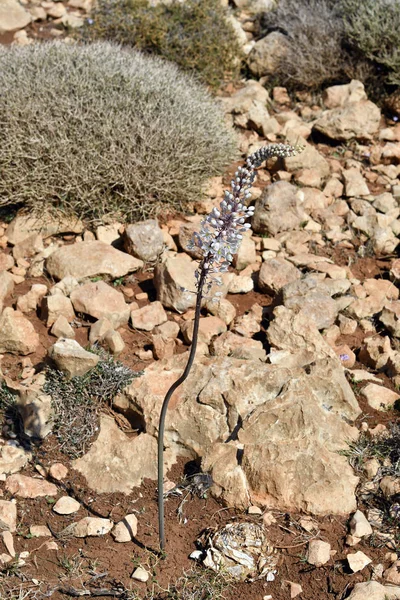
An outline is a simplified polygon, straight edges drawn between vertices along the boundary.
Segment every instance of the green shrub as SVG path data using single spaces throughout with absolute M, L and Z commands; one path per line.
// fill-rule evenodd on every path
M 333 84 L 347 83 L 351 79 L 358 79 L 364 82 L 369 92 L 374 97 L 380 96 L 391 85 L 400 85 L 400 51 L 398 43 L 398 31 L 400 24 L 400 3 L 395 0 L 304 0 L 280 0 L 273 11 L 258 16 L 259 37 L 263 37 L 272 31 L 279 30 L 287 36 L 288 44 L 288 53 L 282 57 L 276 81 L 291 88 L 317 90 Z
M 1 136 L 0 153 L 0 205 L 22 203 L 39 213 L 47 208 L 56 208 L 88 218 L 101 218 L 109 214 L 125 219 L 143 218 L 175 209 L 184 209 L 189 202 L 199 198 L 201 187 L 209 177 L 219 174 L 236 155 L 234 133 L 226 127 L 222 111 L 204 87 L 183 73 L 173 64 L 104 42 L 84 45 L 53 42 L 25 47 L 0 47 L 0 70 L 1 76 L 0 109 Z
M 345 30 L 349 43 L 360 56 L 365 57 L 382 70 L 384 77 L 388 84 L 400 87 L 400 4 L 399 0 L 363 0 L 360 4 L 359 0 L 339 0 L 339 5 L 342 12 L 345 24 Z
M 90 20 L 79 34 L 89 41 L 104 39 L 130 45 L 149 53 L 154 53 L 174 62 L 185 70 L 195 71 L 204 82 L 215 88 L 220 85 L 226 74 L 231 75 L 238 73 L 241 53 L 237 38 L 232 26 L 227 20 L 227 11 L 222 5 L 220 0 L 187 0 L 183 3 L 178 0 L 173 0 L 171 4 L 166 5 L 162 3 L 156 6 L 149 6 L 148 0 L 98 0 Z

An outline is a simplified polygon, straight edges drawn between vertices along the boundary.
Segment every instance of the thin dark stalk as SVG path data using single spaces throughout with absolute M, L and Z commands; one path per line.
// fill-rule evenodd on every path
M 163 490 L 164 468 L 163 458 L 164 446 L 164 439 L 165 419 L 170 399 L 177 388 L 185 381 L 189 374 L 194 361 L 197 347 L 201 305 L 204 284 L 207 273 L 206 269 L 202 268 L 198 284 L 197 296 L 192 341 L 187 364 L 183 373 L 179 379 L 170 387 L 164 399 L 160 416 L 158 434 L 158 506 L 159 528 L 159 542 L 161 553 L 165 550 L 164 510 L 164 495 Z

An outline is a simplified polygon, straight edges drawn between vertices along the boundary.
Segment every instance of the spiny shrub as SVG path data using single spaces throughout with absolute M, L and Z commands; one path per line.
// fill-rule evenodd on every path
M 238 73 L 241 53 L 236 34 L 227 19 L 228 12 L 222 5 L 220 0 L 187 0 L 183 3 L 176 0 L 167 5 L 163 3 L 150 7 L 148 0 L 98 0 L 89 21 L 78 35 L 89 41 L 103 39 L 133 46 L 146 52 L 156 54 L 174 62 L 185 70 L 196 72 L 202 81 L 214 88 L 218 87 L 226 75 L 234 75 Z
M 134 378 L 140 376 L 143 372 L 134 372 L 105 353 L 100 351 L 101 359 L 96 367 L 83 376 L 79 376 L 69 379 L 60 371 L 53 369 L 47 369 L 45 383 L 43 387 L 44 393 L 51 395 L 54 414 L 54 421 L 53 432 L 56 436 L 62 452 L 72 458 L 77 458 L 83 455 L 88 449 L 91 442 L 99 427 L 99 416 L 102 406 L 112 407 L 113 400 L 120 391 L 132 382 Z
M 349 43 L 359 55 L 365 57 L 381 69 L 381 73 L 389 84 L 400 87 L 400 42 L 399 38 L 400 22 L 400 0 L 363 0 L 360 4 L 359 0 L 339 0 L 339 5 L 344 18 L 345 30 Z
M 363 80 L 373 97 L 381 95 L 384 87 L 393 84 L 398 85 L 395 72 L 399 70 L 400 52 L 397 42 L 400 10 L 400 3 L 396 0 L 319 0 L 280 0 L 275 9 L 268 13 L 262 13 L 258 18 L 260 38 L 272 31 L 280 31 L 287 36 L 288 48 L 286 55 L 282 57 L 277 76 L 278 82 L 293 88 L 317 90 L 332 84 L 347 83 L 351 78 Z M 377 91 L 377 84 L 382 89 Z
M 201 186 L 209 177 L 218 174 L 236 155 L 234 134 L 225 124 L 222 111 L 202 85 L 183 73 L 173 64 L 104 42 L 84 45 L 54 42 L 26 47 L 0 47 L 0 71 L 1 75 L 0 108 L 1 137 L 0 152 L 0 205 L 21 203 L 37 212 L 53 207 L 86 218 L 101 219 L 110 214 L 125 219 L 145 218 L 163 211 L 185 208 L 189 202 L 199 198 Z

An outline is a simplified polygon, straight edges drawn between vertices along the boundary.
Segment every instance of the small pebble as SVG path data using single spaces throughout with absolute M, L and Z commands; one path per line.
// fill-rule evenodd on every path
M 132 574 L 131 578 L 142 582 L 147 582 L 149 578 L 149 573 L 144 569 L 138 566 Z

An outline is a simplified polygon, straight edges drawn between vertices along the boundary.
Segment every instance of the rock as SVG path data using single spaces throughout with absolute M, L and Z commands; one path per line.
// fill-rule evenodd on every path
M 154 285 L 157 291 L 157 299 L 162 303 L 164 307 L 175 310 L 179 313 L 184 313 L 190 308 L 194 307 L 196 303 L 196 294 L 192 292 L 196 291 L 196 280 L 194 275 L 198 265 L 185 254 L 179 254 L 174 256 L 168 255 L 165 262 L 156 265 L 154 273 Z
M 73 514 L 79 510 L 81 506 L 80 503 L 73 498 L 68 496 L 63 496 L 57 500 L 53 507 L 53 511 L 58 514 L 63 515 L 68 515 Z
M 28 215 L 18 215 L 12 220 L 7 229 L 7 236 L 9 244 L 15 245 L 20 243 L 34 233 L 40 233 L 44 239 L 54 235 L 58 235 L 64 233 L 72 233 L 79 234 L 83 232 L 84 228 L 83 222 L 75 217 L 62 217 L 59 215 L 55 217 L 49 214 L 43 215 L 39 217 L 35 217 Z
M 254 104 L 261 104 L 265 106 L 269 98 L 269 95 L 266 89 L 258 81 L 252 80 L 248 80 L 242 88 L 225 98 L 221 98 L 226 112 L 236 115 L 241 115 L 249 112 L 251 108 Z M 213 189 L 208 192 L 208 196 L 215 198 L 223 196 L 223 191 L 222 180 L 216 182 L 216 191 Z
M 231 356 L 235 358 L 255 361 L 259 360 L 264 361 L 266 360 L 266 352 L 263 348 L 262 342 L 248 338 L 243 338 L 242 335 L 238 335 L 230 331 L 229 331 L 214 339 L 211 343 L 211 350 L 214 356 Z
M 232 294 L 237 294 L 248 293 L 254 289 L 254 282 L 251 276 L 240 275 L 238 276 L 234 274 L 230 273 L 228 274 L 233 276 L 229 280 L 228 292 Z
M 174 355 L 176 344 L 174 339 L 164 339 L 161 335 L 157 334 L 152 336 L 153 348 L 153 355 L 155 359 L 160 360 L 166 358 L 170 358 Z
M 195 259 L 200 260 L 202 256 L 201 250 L 196 246 L 192 247 L 190 244 L 194 233 L 199 231 L 200 227 L 200 216 L 198 222 L 184 223 L 180 226 L 178 236 L 179 245 L 182 250 L 190 256 Z
M 370 524 L 363 513 L 358 509 L 354 514 L 350 521 L 349 526 L 350 524 L 350 530 L 353 535 L 360 538 L 371 535 L 373 533 L 372 528 Z
M 73 461 L 73 468 L 79 471 L 85 477 L 90 488 L 99 493 L 109 493 L 120 492 L 129 494 L 133 487 L 140 486 L 144 478 L 157 479 L 157 444 L 155 438 L 145 432 L 134 438 L 130 438 L 119 429 L 114 419 L 107 416 L 102 416 L 99 435 L 87 454 L 81 458 Z
M 53 484 L 44 480 L 30 477 L 18 474 L 13 474 L 8 477 L 6 481 L 5 488 L 11 495 L 23 498 L 33 498 L 49 496 L 56 496 L 58 492 L 57 487 Z
M 331 548 L 330 544 L 321 540 L 312 540 L 309 542 L 308 549 L 307 562 L 318 567 L 319 567 L 325 564 L 330 560 L 330 556 Z
M 65 373 L 68 378 L 85 375 L 89 371 L 96 366 L 99 361 L 99 356 L 82 348 L 77 341 L 70 339 L 66 339 L 60 338 L 54 345 L 49 348 L 48 353 L 49 357 L 56 363 L 57 368 Z
M 113 245 L 120 240 L 120 232 L 123 227 L 121 223 L 115 222 L 117 223 L 112 223 L 108 225 L 101 225 L 96 228 L 96 239 L 103 242 L 108 244 Z
M 0 34 L 22 29 L 28 25 L 31 21 L 31 14 L 16 0 L 0 0 Z
M 330 173 L 330 169 L 328 161 L 321 155 L 315 147 L 303 140 L 301 140 L 303 151 L 292 157 L 288 157 L 284 159 L 284 169 L 290 173 L 303 169 L 312 169 L 322 179 L 326 179 Z M 287 132 L 286 137 L 286 143 L 295 145 L 299 144 L 298 133 L 292 130 Z
M 136 537 L 137 533 L 138 520 L 135 514 L 129 514 L 124 517 L 124 519 L 116 524 L 113 529 L 111 533 L 114 538 L 116 542 L 123 543 L 130 542 Z
M 198 338 L 198 342 L 205 342 L 208 346 L 214 336 L 217 336 L 227 331 L 227 327 L 224 321 L 214 316 L 200 318 Z M 186 343 L 191 344 L 193 336 L 194 321 L 189 321 L 182 323 L 181 330 Z
M 300 224 L 308 220 L 308 216 L 302 208 L 298 188 L 285 181 L 279 181 L 274 183 L 264 190 L 260 198 L 256 201 L 255 208 L 255 212 L 251 222 L 253 231 L 258 233 L 275 235 L 280 232 L 299 229 Z
M 128 322 L 130 313 L 129 305 L 126 304 L 123 294 L 103 281 L 97 281 L 84 284 L 75 289 L 71 294 L 71 301 L 76 312 L 81 312 L 97 319 L 106 318 L 115 330 Z
M 4 299 L 11 294 L 14 290 L 14 280 L 11 274 L 6 271 L 0 271 L 0 306 Z
M 297 314 L 283 306 L 278 306 L 273 310 L 274 319 L 268 327 L 267 336 L 270 343 L 273 347 L 279 350 L 285 350 L 293 354 L 306 350 L 309 355 L 320 358 L 329 357 L 337 359 L 334 350 L 328 345 L 319 332 L 315 324 L 301 311 Z
M 67 476 L 68 472 L 68 468 L 61 463 L 54 463 L 50 466 L 49 471 L 49 475 L 54 479 L 58 481 L 62 481 Z
M 78 288 L 80 284 L 76 278 L 71 276 L 66 276 L 53 286 L 49 291 L 49 295 L 62 294 L 65 296 L 69 297 L 74 289 Z
M 249 312 L 237 318 L 231 328 L 231 331 L 245 337 L 251 338 L 257 333 L 259 333 L 261 329 L 261 322 L 263 317 L 263 313 L 262 308 L 256 303 Z
M 79 538 L 93 537 L 97 537 L 105 535 L 110 532 L 114 524 L 111 520 L 103 518 L 93 517 L 85 517 L 79 521 L 69 526 L 70 529 L 73 536 Z
M 318 330 L 325 329 L 331 326 L 335 321 L 339 310 L 336 302 L 330 296 L 330 289 L 325 283 L 320 281 L 314 276 L 310 275 L 303 279 L 295 280 L 286 284 L 283 288 L 283 301 L 285 306 L 296 313 L 301 314 L 307 319 L 314 323 Z
M 392 335 L 397 338 L 400 338 L 400 300 L 395 302 L 387 303 L 383 309 L 381 314 L 379 315 L 379 319 Z
M 297 583 L 289 581 L 286 583 L 288 583 L 290 590 L 290 598 L 293 599 L 302 594 L 303 590 L 301 585 Z
M 17 260 L 23 258 L 29 258 L 34 256 L 44 251 L 43 239 L 41 235 L 35 233 L 26 238 L 21 242 L 15 245 L 12 250 L 14 259 Z
M 242 240 L 237 254 L 234 258 L 233 265 L 236 269 L 241 270 L 245 269 L 248 265 L 256 263 L 256 253 L 255 242 L 250 238 L 245 236 Z
M 179 324 L 174 321 L 166 321 L 166 322 L 158 326 L 154 329 L 154 333 L 162 336 L 164 340 L 172 339 L 176 339 L 179 333 L 180 329 Z
M 30 321 L 20 312 L 11 308 L 5 308 L 0 318 L 0 352 L 8 352 L 12 354 L 23 355 L 27 355 L 35 352 L 40 342 L 39 337 Z
M 132 310 L 130 314 L 132 328 L 147 331 L 152 331 L 155 327 L 165 323 L 168 319 L 167 315 L 160 301 L 155 301 L 146 306 L 138 309 Z
M 363 83 L 357 80 L 352 80 L 349 84 L 332 86 L 327 88 L 323 91 L 322 98 L 325 106 L 330 109 L 341 107 L 350 103 L 359 102 L 367 99 Z
M 361 395 L 365 397 L 369 406 L 379 411 L 386 410 L 388 407 L 393 405 L 396 401 L 400 399 L 400 395 L 395 392 L 391 390 L 376 384 L 370 383 L 361 390 Z
M 27 463 L 31 457 L 30 453 L 25 451 L 23 448 L 6 444 L 0 445 L 0 475 L 6 475 L 16 473 L 22 469 Z
M 9 254 L 3 253 L 5 252 L 0 252 L 0 272 L 5 271 L 7 271 L 13 267 L 15 263 L 13 257 Z
M 47 526 L 43 525 L 31 525 L 29 530 L 32 537 L 51 537 L 52 535 L 50 531 Z
M 393 496 L 400 493 L 400 478 L 393 476 L 386 476 L 381 479 L 379 486 L 382 491 L 384 496 L 388 499 Z
M 78 279 L 82 279 L 102 275 L 108 275 L 113 279 L 119 278 L 137 270 L 144 266 L 142 261 L 118 250 L 106 243 L 99 241 L 88 241 L 64 246 L 53 252 L 46 261 L 46 268 L 49 274 L 53 277 L 60 280 L 69 275 Z
M 33 284 L 30 291 L 26 295 L 18 296 L 16 305 L 18 310 L 23 313 L 27 313 L 31 311 L 36 310 L 41 302 L 43 297 L 47 295 L 47 286 L 42 284 Z
M 344 169 L 342 173 L 344 181 L 345 188 L 345 194 L 347 197 L 358 196 L 368 196 L 370 193 L 368 186 L 360 171 L 355 167 L 353 167 L 347 170 Z
M 137 567 L 134 571 L 131 576 L 131 578 L 142 582 L 147 582 L 150 576 L 150 575 L 146 570 L 141 567 Z
M 18 392 L 18 398 L 16 404 L 19 413 L 22 419 L 24 432 L 28 437 L 39 439 L 43 439 L 51 432 L 53 424 L 52 417 L 53 417 L 52 400 L 51 396 L 46 394 L 32 386 L 27 388 L 20 388 Z
M 232 303 L 229 300 L 221 298 L 223 299 L 217 299 L 214 303 L 213 300 L 208 301 L 206 306 L 208 311 L 213 315 L 224 321 L 228 326 L 233 321 L 236 315 L 236 310 Z
M 386 600 L 389 598 L 386 594 L 386 587 L 382 585 L 376 581 L 367 581 L 369 582 L 357 583 L 354 587 L 352 592 L 348 598 L 348 600 Z M 395 600 L 396 597 L 391 597 Z
M 400 561 L 396 561 L 392 566 L 384 571 L 384 578 L 386 582 L 393 584 L 397 586 L 400 586 Z M 400 595 L 400 591 L 399 589 L 399 593 Z
M 283 258 L 274 258 L 267 261 L 263 262 L 260 270 L 257 284 L 260 291 L 264 293 L 274 294 L 279 291 L 287 284 L 301 278 L 302 273 L 299 269 Z
M 247 513 L 251 515 L 258 515 L 258 516 L 262 515 L 262 510 L 257 506 L 252 506 L 254 505 L 248 507 Z
M 248 57 L 247 63 L 252 75 L 258 78 L 268 75 L 272 75 L 275 74 L 280 64 L 280 60 L 286 55 L 287 49 L 287 39 L 285 35 L 277 31 L 275 31 L 257 41 Z
M 17 504 L 13 501 L 0 500 L 0 524 L 2 529 L 6 528 L 12 533 L 16 531 L 17 517 Z
M 73 339 L 75 338 L 75 334 L 74 330 L 69 323 L 67 318 L 63 315 L 58 316 L 51 329 L 51 334 L 58 338 L 62 338 Z
M 89 340 L 91 344 L 93 344 L 98 341 L 102 341 L 108 331 L 114 329 L 111 323 L 106 317 L 102 317 L 93 324 L 90 329 Z
M 52 326 L 57 320 L 59 316 L 64 316 L 68 323 L 72 322 L 75 318 L 75 312 L 71 300 L 62 294 L 57 294 L 44 297 L 41 304 L 41 319 L 45 321 L 47 327 Z
M 365 101 L 350 103 L 345 106 L 326 111 L 314 124 L 313 129 L 323 134 L 331 139 L 339 141 L 346 141 L 351 139 L 364 140 L 369 140 L 378 131 L 381 115 L 380 110 L 376 105 L 366 99 Z
M 120 333 L 111 329 L 106 332 L 104 337 L 104 341 L 107 345 L 110 351 L 114 355 L 118 355 L 122 353 L 125 348 L 125 343 Z
M 372 562 L 370 558 L 360 551 L 356 552 L 356 553 L 347 555 L 347 560 L 350 568 L 353 573 L 359 572 Z
M 144 262 L 155 262 L 162 253 L 164 248 L 164 239 L 160 228 L 156 220 L 151 219 L 130 225 L 125 228 L 124 236 L 124 247 L 128 253 Z
M 359 353 L 359 361 L 372 369 L 379 370 L 386 368 L 389 360 L 393 354 L 393 352 L 389 336 L 373 336 L 365 338 L 364 343 Z

